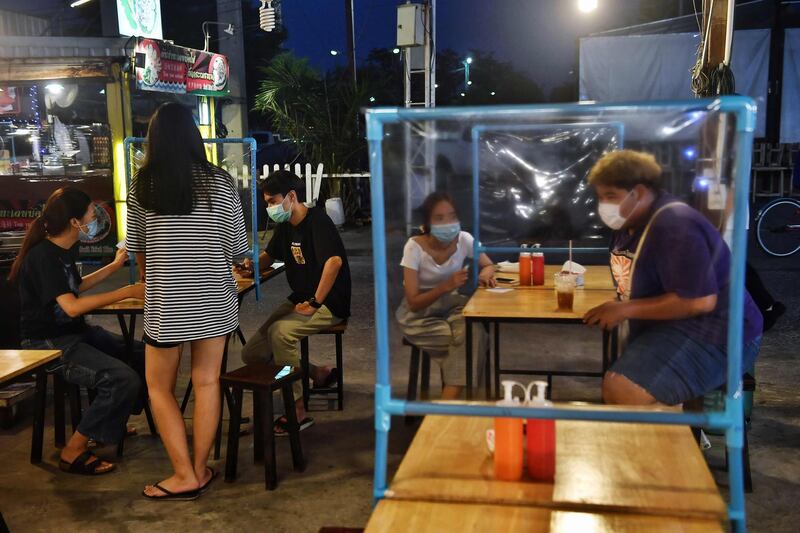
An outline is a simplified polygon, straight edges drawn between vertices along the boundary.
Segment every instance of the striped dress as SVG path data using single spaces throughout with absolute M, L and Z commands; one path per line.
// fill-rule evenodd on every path
M 238 325 L 237 287 L 231 271 L 233 258 L 245 254 L 249 248 L 240 198 L 233 177 L 213 165 L 203 187 L 211 203 L 200 200 L 189 215 L 160 215 L 144 209 L 137 201 L 134 186 L 128 196 L 127 249 L 135 253 L 145 253 L 146 281 L 144 316 L 144 330 L 147 336 L 158 343 L 176 343 L 221 336 L 233 331 Z M 198 166 L 196 172 L 204 172 Z

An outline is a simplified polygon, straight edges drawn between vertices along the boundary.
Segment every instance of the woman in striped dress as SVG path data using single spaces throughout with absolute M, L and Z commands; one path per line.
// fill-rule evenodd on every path
M 174 469 L 173 476 L 144 489 L 144 496 L 151 499 L 187 500 L 196 498 L 206 490 L 216 474 L 206 465 L 221 411 L 219 376 L 226 335 L 238 326 L 237 290 L 231 267 L 233 258 L 247 253 L 248 245 L 240 199 L 233 178 L 207 161 L 202 139 L 189 110 L 175 102 L 160 106 L 149 123 L 145 162 L 134 179 L 128 199 L 127 248 L 136 255 L 141 275 L 147 281 L 144 315 L 146 377 L 153 414 Z M 195 397 L 193 420 L 193 453 L 190 457 L 183 418 L 173 393 L 180 359 L 180 345 L 191 341 L 191 374 Z

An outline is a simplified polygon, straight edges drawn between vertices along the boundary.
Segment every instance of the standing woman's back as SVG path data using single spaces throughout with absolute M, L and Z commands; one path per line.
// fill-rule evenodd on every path
M 202 141 L 189 110 L 177 104 L 166 104 L 157 111 L 150 123 L 146 161 L 135 177 L 128 200 L 128 221 L 127 248 L 145 262 L 143 272 L 146 278 L 145 327 L 146 340 L 159 344 L 170 344 L 224 335 L 234 330 L 238 324 L 238 310 L 236 284 L 232 276 L 231 264 L 234 257 L 245 254 L 249 250 L 240 198 L 233 179 L 226 172 L 207 162 Z

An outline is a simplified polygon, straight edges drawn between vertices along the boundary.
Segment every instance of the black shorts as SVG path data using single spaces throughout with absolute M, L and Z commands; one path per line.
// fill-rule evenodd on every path
M 148 345 L 158 348 L 172 348 L 180 346 L 182 342 L 169 343 L 165 343 L 156 341 L 151 338 L 145 333 L 143 336 L 143 342 Z

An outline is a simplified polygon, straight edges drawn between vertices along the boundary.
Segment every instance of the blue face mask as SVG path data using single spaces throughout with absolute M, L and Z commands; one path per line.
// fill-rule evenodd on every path
M 284 209 L 283 202 L 273 206 L 267 206 L 267 212 L 268 216 L 276 223 L 282 223 L 288 221 L 291 217 L 293 204 L 291 202 L 288 209 Z
M 83 225 L 79 227 L 80 237 L 81 241 L 89 241 L 93 239 L 97 236 L 99 228 L 99 224 L 96 218 L 86 225 L 86 231 L 83 230 Z
M 431 225 L 430 230 L 431 235 L 442 243 L 447 244 L 453 241 L 459 234 L 461 230 L 460 222 L 456 221 L 456 222 L 445 224 L 439 224 Z

